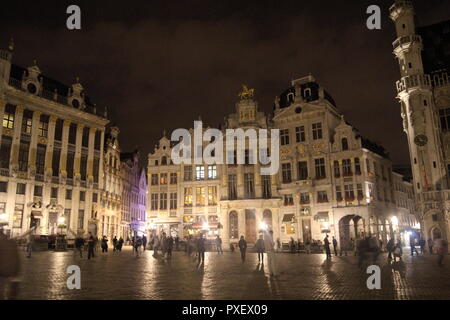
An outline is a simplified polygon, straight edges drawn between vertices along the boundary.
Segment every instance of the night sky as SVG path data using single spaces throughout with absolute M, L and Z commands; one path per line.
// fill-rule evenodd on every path
M 11 36 L 15 42 L 14 63 L 27 67 L 36 59 L 42 73 L 71 85 L 77 76 L 94 102 L 100 106 L 108 105 L 111 120 L 117 124 L 121 131 L 120 139 L 123 151 L 130 151 L 138 146 L 144 155 L 151 151 L 165 128 L 169 134 L 176 127 L 190 128 L 200 115 L 205 124 L 217 127 L 228 113 L 234 112 L 238 93 L 243 82 L 254 88 L 260 109 L 271 112 L 274 98 L 290 85 L 290 80 L 310 74 L 332 95 L 347 121 L 359 129 L 362 135 L 386 146 L 395 164 L 410 164 L 406 141 L 402 128 L 399 105 L 395 98 L 395 82 L 399 76 L 398 66 L 393 57 L 391 44 L 395 38 L 394 26 L 388 17 L 388 9 L 394 0 L 308 1 L 234 1 L 226 0 L 204 1 L 22 1 L 16 0 L 2 3 L 0 37 L 0 46 L 5 49 Z M 450 18 L 450 4 L 448 0 L 415 0 L 415 4 L 419 25 L 433 24 Z M 366 7 L 376 3 L 383 9 L 382 30 L 371 31 L 366 28 Z M 66 7 L 71 4 L 80 5 L 82 12 L 82 31 L 69 31 L 66 27 Z

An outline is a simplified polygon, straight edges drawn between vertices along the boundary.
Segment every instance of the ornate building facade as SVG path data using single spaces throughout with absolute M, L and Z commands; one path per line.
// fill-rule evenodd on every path
M 0 116 L 2 123 L 0 130 L 0 221 L 5 231 L 12 236 L 17 236 L 29 229 L 31 225 L 37 225 L 37 234 L 55 234 L 64 228 L 71 233 L 92 231 L 96 231 L 100 195 L 103 187 L 102 175 L 103 169 L 103 143 L 107 121 L 106 110 L 101 110 L 92 103 L 78 80 L 70 87 L 43 75 L 36 64 L 25 69 L 12 63 L 13 47 L 11 43 L 9 49 L 0 51 Z
M 404 132 L 406 133 L 410 154 L 417 208 L 419 218 L 422 223 L 422 232 L 428 240 L 443 237 L 450 241 L 450 183 L 450 79 L 448 74 L 450 66 L 450 54 L 448 48 L 448 44 L 450 40 L 450 21 L 445 21 L 431 26 L 416 28 L 414 8 L 411 1 L 398 0 L 390 7 L 390 17 L 395 23 L 397 38 L 393 43 L 394 54 L 399 64 L 401 79 L 396 83 L 397 91 L 397 97 L 400 101 Z
M 280 167 L 276 175 L 260 175 L 260 165 L 249 164 L 250 151 L 245 150 L 245 164 L 212 164 L 174 165 L 170 158 L 173 144 L 164 136 L 148 158 L 148 206 L 149 228 L 158 232 L 165 231 L 182 237 L 202 231 L 210 236 L 221 235 L 225 243 L 236 242 L 242 234 L 250 242 L 254 242 L 261 227 L 272 229 L 276 238 L 285 244 L 291 237 L 301 241 L 322 239 L 326 232 L 345 242 L 370 234 L 377 236 L 385 241 L 416 225 L 410 202 L 413 192 L 407 192 L 406 201 L 409 205 L 399 206 L 405 197 L 400 197 L 396 192 L 411 190 L 411 184 L 402 180 L 400 175 L 392 172 L 392 164 L 383 148 L 361 137 L 357 130 L 346 122 L 331 97 L 311 76 L 292 81 L 291 86 L 276 99 L 273 114 L 268 116 L 259 110 L 253 95 L 242 94 L 234 112 L 226 117 L 221 131 L 238 128 L 270 129 L 275 128 L 280 130 Z M 229 154 L 224 148 L 224 156 L 236 158 L 236 154 Z

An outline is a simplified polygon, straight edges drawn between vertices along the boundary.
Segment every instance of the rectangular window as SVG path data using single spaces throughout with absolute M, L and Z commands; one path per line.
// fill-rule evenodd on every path
M 187 187 L 189 188 L 184 188 L 184 206 L 187 207 L 191 207 L 193 204 L 193 192 L 191 187 Z
M 52 187 L 51 190 L 51 199 L 57 199 L 58 195 L 58 188 Z
M 177 184 L 177 173 L 170 173 L 170 184 Z
M 217 169 L 216 165 L 208 165 L 208 179 L 216 179 L 217 177 Z
M 82 181 L 86 181 L 87 175 L 87 155 L 82 155 L 80 161 L 80 178 Z
M 206 204 L 206 187 L 197 187 L 196 190 L 196 206 L 205 206 Z
M 10 105 L 6 105 L 3 117 L 3 127 L 7 129 L 13 129 L 14 127 L 15 108 L 15 106 Z
M 177 209 L 177 193 L 170 193 L 170 208 L 171 210 L 176 209 Z
M 208 205 L 211 206 L 217 205 L 217 187 L 215 186 L 209 186 L 208 189 Z
M 309 204 L 310 202 L 310 197 L 308 192 L 303 192 L 301 193 L 300 194 L 300 204 Z
M 162 185 L 166 185 L 168 181 L 167 174 L 168 173 L 161 173 L 160 176 L 160 184 Z
M 343 171 L 343 176 L 350 176 L 352 175 L 351 160 L 349 159 L 345 159 L 342 161 Z
M 317 195 L 318 197 L 318 202 L 321 203 L 328 202 L 327 192 L 325 191 L 318 191 Z
M 25 195 L 26 188 L 26 184 L 22 183 L 17 183 L 16 192 L 16 194 L 21 195 Z
M 158 210 L 158 194 L 154 193 L 155 194 L 151 194 L 151 210 Z
M 19 165 L 19 171 L 23 172 L 27 172 L 28 168 L 28 163 L 29 149 L 30 143 L 25 141 L 21 141 L 19 149 L 19 155 L 18 159 Z
M 312 128 L 313 138 L 314 140 L 318 140 L 322 139 L 322 124 L 320 123 L 314 123 L 316 124 L 312 124 Z
M 93 193 L 92 196 L 92 201 L 93 203 L 97 203 L 98 201 L 98 194 L 97 193 Z
M 289 130 L 287 129 L 283 129 L 281 130 L 280 131 L 280 141 L 281 145 L 288 145 L 290 141 L 289 140 Z
M 263 198 L 267 199 L 271 198 L 271 179 L 270 175 L 263 175 L 261 176 L 262 184 L 262 194 Z
M 41 144 L 38 144 L 37 148 L 36 159 L 36 173 L 42 175 L 44 174 L 45 170 L 45 162 L 46 146 Z
M 450 108 L 445 108 L 447 109 L 440 109 L 439 111 L 439 115 L 441 127 L 442 131 L 446 131 L 450 130 Z
M 167 210 L 167 193 L 161 193 L 160 196 L 160 210 Z
M 363 195 L 363 191 L 362 184 L 357 184 L 357 194 L 358 200 L 363 200 L 364 196 Z
M 343 200 L 341 186 L 337 186 L 335 187 L 336 193 L 336 200 L 339 202 Z
M 48 136 L 48 117 L 46 122 L 45 119 L 46 116 L 42 115 L 39 123 L 38 130 L 38 136 L 40 137 L 47 138 Z
M 65 199 L 67 200 L 71 200 L 72 198 L 72 190 L 70 189 L 66 189 L 66 194 Z
M 42 197 L 43 193 L 43 186 L 39 185 L 35 185 L 34 188 L 34 196 L 37 197 Z
M 56 122 L 55 127 L 54 140 L 59 141 L 63 140 L 62 139 L 63 127 L 63 120 L 61 119 L 57 119 Z
M 228 175 L 228 196 L 229 200 L 236 200 L 237 198 L 237 186 L 236 175 L 234 174 L 230 174 L 232 175 Z
M 282 166 L 282 179 L 283 183 L 289 183 L 292 181 L 291 172 L 291 164 L 289 163 L 283 163 Z
M 151 177 L 151 185 L 158 185 L 158 174 L 152 174 Z
M 25 114 L 27 113 L 25 112 L 29 110 L 25 110 L 23 115 L 21 132 L 25 134 L 31 134 L 32 132 L 32 112 L 29 113 L 31 114 Z
M 82 146 L 87 148 L 89 145 L 89 135 L 90 129 L 89 127 L 85 127 L 83 128 L 82 137 Z
M 305 132 L 305 127 L 303 126 L 298 126 L 300 127 L 296 127 L 296 142 L 304 142 L 306 141 Z
M 367 157 L 366 159 L 366 165 L 367 173 L 370 174 L 372 173 L 370 163 L 370 161 Z
M 0 181 L 0 192 L 5 193 L 7 192 L 8 182 L 4 181 Z
M 71 144 L 75 145 L 76 143 L 76 139 L 77 125 L 75 123 L 71 123 L 69 127 L 69 132 L 68 143 Z
M 0 167 L 3 168 L 8 169 L 10 160 L 11 150 L 12 138 L 8 136 L 3 136 L 1 137 L 0 156 Z
M 100 168 L 99 167 L 100 163 L 100 159 L 98 158 L 94 158 L 93 165 L 93 181 L 94 183 L 98 183 L 99 181 L 99 172 Z
M 245 197 L 248 198 L 254 198 L 255 195 L 254 190 L 254 174 L 252 173 L 245 173 L 244 176 L 244 183 Z
M 66 170 L 67 168 L 67 178 L 73 179 L 74 173 L 74 162 L 75 154 L 72 152 L 68 152 L 67 155 Z
M 308 178 L 308 165 L 307 161 L 299 161 L 298 164 L 298 180 L 307 180 Z
M 70 223 L 71 209 L 64 209 L 64 224 L 69 227 L 70 227 Z
M 293 197 L 292 194 L 286 194 L 288 195 L 284 195 L 284 206 L 290 206 L 294 205 Z
M 192 181 L 192 166 L 184 166 L 184 181 Z
M 15 204 L 15 206 L 13 218 L 13 228 L 20 228 L 22 227 L 23 219 L 24 208 L 24 204 Z
M 61 153 L 60 149 L 55 149 L 53 150 L 52 159 L 52 174 L 54 177 L 58 177 L 59 176 L 60 160 L 60 153 Z
M 6 210 L 6 202 L 0 202 L 0 214 L 4 214 Z
M 83 229 L 84 227 L 84 210 L 79 210 L 78 213 L 78 225 L 77 223 L 78 229 Z
M 86 193 L 85 191 L 80 191 L 80 201 L 85 201 L 85 197 Z
M 354 158 L 355 166 L 355 174 L 357 175 L 361 175 L 361 168 L 360 159 L 357 157 Z
M 333 163 L 334 176 L 337 178 L 340 177 L 340 168 L 339 161 L 335 160 Z
M 323 158 L 319 158 L 314 160 L 315 162 L 315 167 L 316 179 L 322 179 L 326 178 L 325 159 Z
M 196 166 L 196 180 L 204 180 L 205 178 L 205 170 L 204 166 Z
M 346 184 L 348 185 L 344 185 L 345 199 L 347 201 L 353 201 L 354 199 L 354 195 L 353 184 Z

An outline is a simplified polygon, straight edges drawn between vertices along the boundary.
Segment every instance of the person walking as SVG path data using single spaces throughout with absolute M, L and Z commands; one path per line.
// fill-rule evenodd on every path
M 326 253 L 327 260 L 329 258 L 331 258 L 330 241 L 329 243 L 328 237 L 330 236 L 326 235 L 324 239 L 324 245 Z
M 386 246 L 386 248 L 388 252 L 388 261 L 391 261 L 393 259 L 393 255 L 395 248 L 395 246 L 393 238 L 391 238 L 388 242 Z
M 137 236 L 135 240 L 135 246 L 136 256 L 139 257 L 141 253 L 142 239 L 140 236 Z
M 147 237 L 144 235 L 143 234 L 142 241 L 143 251 L 145 252 L 147 244 Z
M 117 241 L 118 241 L 116 236 L 115 235 L 112 241 L 113 243 L 113 251 L 115 252 L 117 249 Z
M 84 240 L 80 234 L 75 240 L 75 247 L 78 252 L 79 250 L 80 258 L 82 258 L 82 254 L 84 245 Z
M 294 241 L 293 237 L 291 237 L 290 240 L 289 244 L 290 250 L 291 253 L 295 253 L 295 239 Z
M 167 247 L 166 234 L 167 233 L 163 232 L 160 238 L 159 244 L 160 244 L 162 255 L 162 257 L 165 257 L 167 252 Z
M 403 255 L 402 245 L 400 240 L 398 240 L 394 248 L 394 264 L 397 260 L 398 257 L 400 262 L 401 260 L 402 262 L 402 253 Z
M 425 251 L 426 241 L 422 238 L 424 237 L 420 237 L 419 241 L 418 243 L 421 250 L 421 254 L 424 255 Z
M 430 255 L 433 254 L 433 241 L 430 237 L 428 240 L 428 247 Z
M 247 243 L 243 235 L 242 235 L 239 240 L 238 244 L 240 251 L 241 255 L 241 259 L 243 263 L 245 262 L 247 246 Z
M 273 232 L 272 230 L 268 231 L 270 232 L 264 231 L 264 247 L 267 254 L 267 258 L 269 270 L 269 274 L 272 276 L 278 276 L 276 264 L 275 245 L 273 239 Z
M 90 232 L 90 235 L 88 239 L 88 259 L 94 258 L 94 254 L 95 240 L 92 234 Z
M 306 253 L 309 254 L 311 253 L 311 242 L 309 238 L 308 237 L 305 243 L 305 245 Z
M 177 234 L 174 240 L 175 244 L 175 250 L 177 250 L 178 252 L 179 248 L 179 238 L 178 234 Z
M 258 261 L 261 263 L 263 263 L 264 259 L 264 252 L 265 252 L 263 235 L 261 234 L 255 244 L 255 246 L 258 256 Z
M 332 242 L 333 246 L 335 255 L 336 256 L 338 255 L 337 246 L 338 248 L 338 243 L 334 236 L 333 235 Z
M 215 240 L 217 252 L 219 254 L 223 254 L 222 245 L 222 240 L 218 234 Z
M 198 239 L 197 242 L 198 263 L 199 265 L 202 263 L 204 263 L 205 255 L 206 239 L 205 239 L 203 234 L 200 234 Z

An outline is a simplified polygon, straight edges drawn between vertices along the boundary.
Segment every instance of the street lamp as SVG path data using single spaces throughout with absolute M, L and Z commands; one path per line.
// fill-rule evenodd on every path
M 261 221 L 259 225 L 259 229 L 263 231 L 266 231 L 268 228 L 268 226 L 266 222 L 265 221 Z

